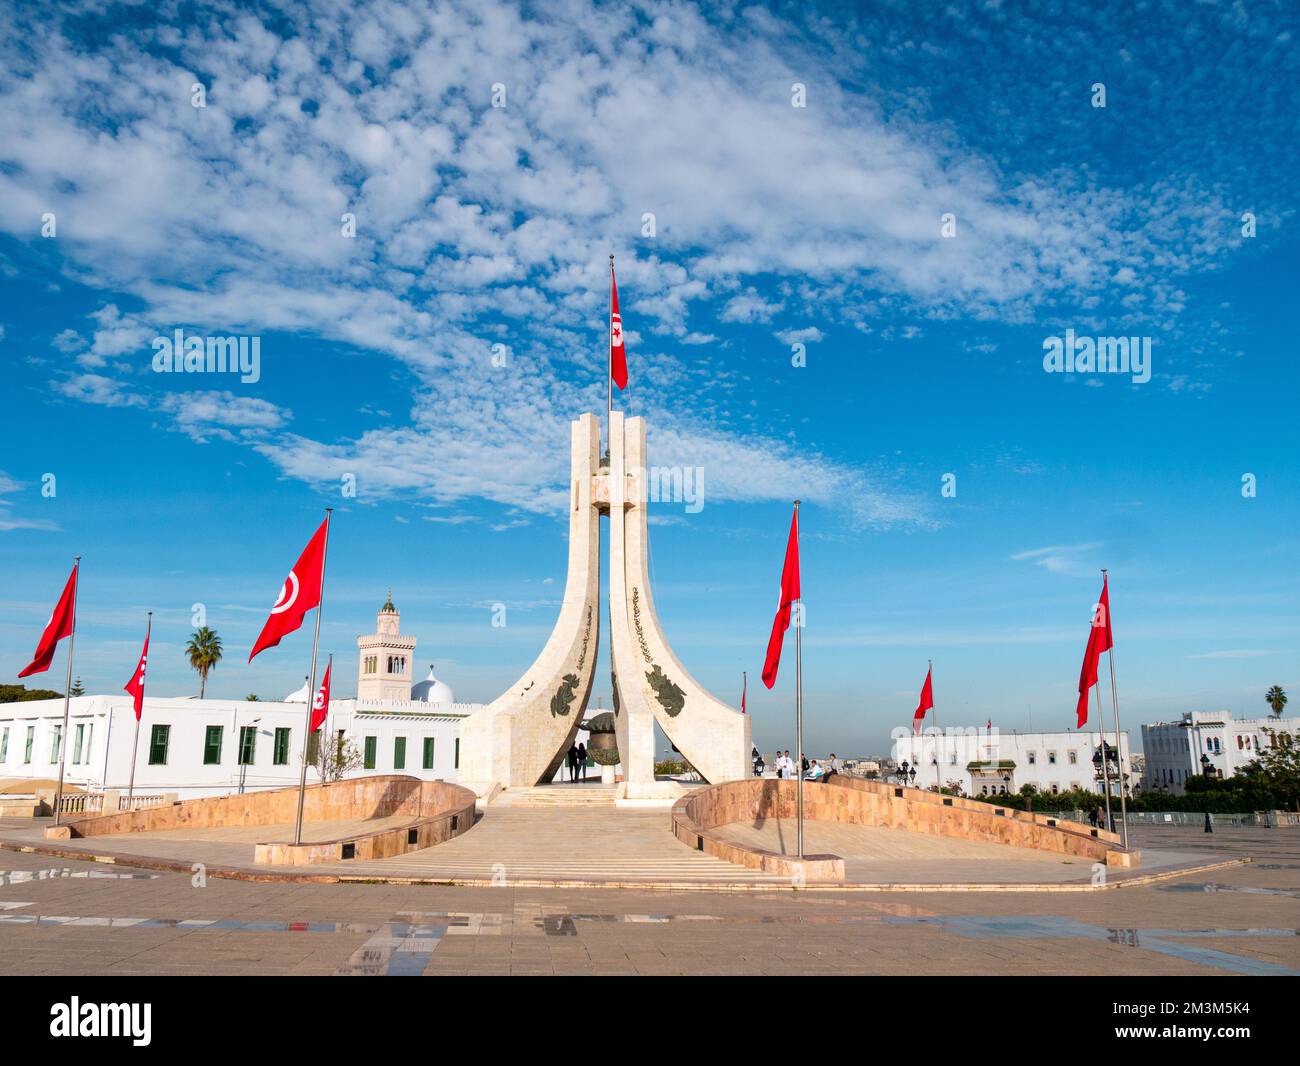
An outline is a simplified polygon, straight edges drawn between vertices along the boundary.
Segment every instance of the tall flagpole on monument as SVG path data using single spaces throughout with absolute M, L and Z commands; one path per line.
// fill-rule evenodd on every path
M 311 664 L 306 702 L 306 711 L 299 793 L 297 807 L 294 836 L 294 845 L 301 844 L 308 759 L 316 684 L 317 659 L 321 618 L 323 612 L 325 579 L 330 522 L 333 508 L 327 506 L 326 513 L 324 541 L 322 547 L 320 593 L 320 600 L 317 606 L 316 613 Z
M 804 617 L 802 597 L 800 594 L 796 624 L 796 742 L 797 748 L 796 763 L 797 785 L 797 855 L 802 860 L 804 853 L 804 814 L 803 791 L 804 781 L 803 758 L 803 702 L 802 679 L 802 643 L 801 639 Z M 800 543 L 799 522 L 800 500 L 794 500 L 795 520 L 796 551 Z
M 1127 813 L 1121 726 L 1118 708 L 1116 678 L 1113 657 L 1113 637 L 1107 653 L 1110 675 L 1115 728 L 1116 736 L 1117 774 L 1119 786 L 1121 810 L 1121 833 L 1123 846 L 1128 849 L 1128 836 Z M 1103 568 L 1103 583 L 1108 589 L 1108 570 Z
M 612 388 L 612 337 L 609 333 L 612 328 L 613 292 L 611 285 L 609 310 L 607 328 L 607 372 L 606 376 L 607 392 L 606 447 L 605 453 L 607 459 L 610 455 L 612 445 L 611 436 Z M 614 262 L 615 256 L 611 253 L 609 257 L 611 275 L 613 279 Z
M 59 740 L 59 774 L 55 800 L 55 825 L 61 825 L 62 803 L 70 710 L 70 703 L 76 623 L 76 611 L 81 576 L 79 566 L 81 555 L 74 556 L 74 569 L 76 576 L 73 592 L 72 624 L 69 637 L 63 718 Z

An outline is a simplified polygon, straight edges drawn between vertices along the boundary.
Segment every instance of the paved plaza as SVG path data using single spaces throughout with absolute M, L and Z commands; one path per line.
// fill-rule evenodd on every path
M 1251 857 L 1251 863 L 1100 892 L 794 892 L 787 886 L 751 886 L 748 891 L 531 888 L 507 883 L 494 887 L 345 883 L 262 883 L 142 869 L 0 849 L 0 972 L 7 974 L 194 974 L 447 975 L 502 974 L 1010 974 L 1300 975 L 1297 903 L 1300 898 L 1300 832 L 1284 830 L 1163 828 L 1137 830 L 1137 846 L 1194 855 L 1202 862 Z M 0 837 L 13 837 L 12 824 L 0 827 Z

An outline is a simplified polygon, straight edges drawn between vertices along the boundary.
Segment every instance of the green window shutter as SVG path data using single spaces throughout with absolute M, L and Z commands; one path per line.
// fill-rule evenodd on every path
M 170 725 L 154 725 L 151 730 L 150 744 L 148 761 L 150 765 L 165 765 L 167 761 Z
M 320 746 L 320 730 L 314 732 L 309 736 L 308 743 L 308 747 L 307 760 L 309 764 L 315 765 L 319 762 Z
M 460 739 L 456 737 L 454 751 L 454 768 L 459 768 Z
M 257 733 L 256 726 L 243 726 L 240 731 L 239 760 L 240 765 L 252 765 L 255 759 L 255 748 Z
M 281 727 L 275 729 L 274 740 L 273 765 L 287 765 L 289 760 L 290 729 L 286 727 Z
M 221 755 L 223 732 L 223 727 L 219 725 L 206 727 L 203 761 L 205 765 L 220 765 Z
M 377 743 L 377 737 L 373 736 L 366 736 L 364 743 L 364 754 L 363 769 L 374 769 L 376 765 Z
M 426 737 L 423 741 L 423 768 L 427 770 L 433 769 L 434 764 L 435 738 L 431 737 Z
M 405 769 L 406 737 L 396 737 L 394 741 L 394 769 Z

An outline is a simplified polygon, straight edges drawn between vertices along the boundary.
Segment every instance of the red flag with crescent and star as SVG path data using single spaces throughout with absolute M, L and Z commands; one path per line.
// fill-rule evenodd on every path
M 49 670 L 58 642 L 73 633 L 75 625 L 75 604 L 79 564 L 75 564 L 67 581 L 64 590 L 43 631 L 32 662 L 16 676 L 20 678 Z
M 613 265 L 611 256 L 610 315 L 610 372 L 613 382 L 621 390 L 627 387 L 628 377 L 625 344 L 622 321 L 619 309 L 618 295 Z
M 143 648 L 135 671 L 130 680 L 124 687 L 124 691 L 133 696 L 133 710 L 138 722 L 141 718 L 145 686 L 146 666 L 150 638 L 151 624 L 151 619 L 147 629 Z
M 792 520 L 781 578 L 779 603 L 772 627 L 762 674 L 763 683 L 771 690 L 776 681 L 782 650 L 784 635 L 790 625 L 793 602 L 801 599 L 799 552 L 798 511 L 796 507 Z
M 1088 706 L 1089 690 L 1098 682 L 1098 666 L 1101 653 L 1113 648 L 1113 638 L 1108 591 L 1108 578 L 1104 577 L 1102 592 L 1094 610 L 1087 647 L 1079 681 L 1079 696 L 1076 709 L 1076 728 L 1082 728 L 1088 720 Z
M 932 679 L 932 667 L 928 672 L 922 688 L 918 705 L 914 713 L 913 726 L 914 734 L 920 734 L 921 726 L 926 711 L 933 708 Z
M 249 662 L 259 653 L 278 644 L 282 638 L 300 627 L 306 613 L 319 606 L 321 597 L 325 543 L 329 519 L 326 518 L 313 536 L 285 580 L 278 598 L 249 656 Z
M 332 656 L 331 656 L 321 684 L 314 697 L 312 714 L 310 726 L 310 732 L 315 732 L 324 722 L 328 713 L 330 697 L 330 680 L 332 664 Z

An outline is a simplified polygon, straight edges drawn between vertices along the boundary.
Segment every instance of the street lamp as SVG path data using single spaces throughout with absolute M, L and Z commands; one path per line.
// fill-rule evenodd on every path
M 910 783 L 914 785 L 915 778 L 917 775 L 917 771 L 914 765 L 908 771 L 908 776 L 910 779 Z
M 240 773 L 239 794 L 244 794 L 247 762 L 244 758 L 242 735 L 237 734 L 236 741 L 238 745 L 238 756 L 240 763 Z M 244 728 L 254 728 L 261 720 L 259 717 L 252 720 L 249 726 Z
M 898 777 L 902 785 L 907 785 L 908 781 L 909 764 L 907 760 L 903 760 L 900 765 L 898 771 Z

